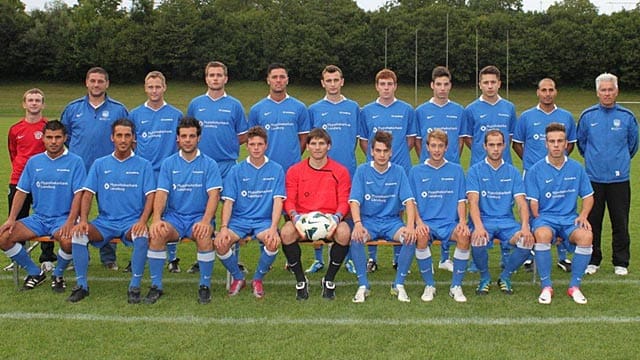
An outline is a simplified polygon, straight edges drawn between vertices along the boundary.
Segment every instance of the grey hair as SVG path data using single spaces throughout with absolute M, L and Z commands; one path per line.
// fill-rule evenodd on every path
M 618 77 L 610 73 L 601 73 L 595 80 L 596 90 L 600 89 L 599 88 L 600 83 L 605 82 L 611 82 L 613 83 L 615 88 L 617 89 L 618 87 Z

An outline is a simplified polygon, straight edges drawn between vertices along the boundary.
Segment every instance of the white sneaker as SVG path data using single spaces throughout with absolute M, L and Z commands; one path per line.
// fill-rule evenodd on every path
M 568 296 L 572 297 L 575 303 L 580 304 L 587 304 L 587 300 L 586 298 L 581 291 L 577 286 L 576 286 L 569 288 L 567 292 Z
M 625 276 L 628 275 L 628 269 L 625 267 L 620 266 L 616 266 L 615 265 L 614 270 L 615 275 L 621 276 Z
M 553 296 L 553 288 L 549 287 L 546 287 L 542 289 L 542 291 L 539 296 L 538 301 L 541 304 L 550 304 Z
M 359 286 L 355 295 L 352 300 L 353 303 L 364 303 L 366 299 L 369 295 L 370 291 L 363 285 L 364 286 Z
M 589 264 L 586 269 L 585 272 L 585 274 L 589 275 L 593 275 L 594 274 L 598 271 L 599 267 L 599 266 L 591 264 Z
M 436 288 L 432 286 L 425 286 L 424 291 L 421 297 L 421 300 L 424 302 L 429 302 L 433 300 L 436 293 Z
M 467 297 L 463 294 L 462 287 L 460 286 L 454 286 L 449 289 L 449 296 L 453 298 L 456 302 L 463 303 L 467 301 Z
M 438 267 L 439 269 L 446 270 L 450 272 L 453 272 L 454 266 L 453 267 L 453 262 L 449 259 L 446 260 L 441 262 L 440 261 Z
M 396 285 L 397 297 L 397 299 L 401 302 L 410 302 L 410 299 L 405 289 L 404 285 Z

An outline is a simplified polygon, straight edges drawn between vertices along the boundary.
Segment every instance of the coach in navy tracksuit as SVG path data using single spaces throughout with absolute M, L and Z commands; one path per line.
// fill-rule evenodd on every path
M 578 149 L 585 160 L 586 169 L 594 190 L 594 206 L 588 218 L 593 230 L 593 251 L 590 263 L 586 270 L 586 274 L 595 274 L 602 260 L 601 243 L 601 232 L 605 206 L 608 207 L 612 228 L 612 259 L 615 275 L 627 276 L 630 256 L 630 239 L 628 230 L 630 203 L 630 161 L 638 149 L 638 128 L 637 121 L 633 113 L 617 104 L 618 86 L 617 76 L 604 72 L 596 78 L 596 87 L 599 103 L 585 110 L 580 117 L 577 130 Z

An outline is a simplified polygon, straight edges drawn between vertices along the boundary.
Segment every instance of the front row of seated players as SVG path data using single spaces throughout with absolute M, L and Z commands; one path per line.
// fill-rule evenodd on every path
M 303 274 L 298 240 L 306 240 L 295 225 L 301 214 L 316 211 L 332 214 L 337 225 L 330 230 L 329 239 L 334 241 L 329 269 L 322 281 L 323 298 L 335 298 L 335 276 L 348 250 L 351 236 L 359 284 L 353 302 L 364 302 L 369 292 L 364 247 L 367 240 L 383 237 L 402 242 L 399 266 L 391 292 L 401 301 L 410 301 L 403 284 L 415 254 L 425 286 L 421 299 L 430 302 L 436 294 L 429 245 L 432 240 L 456 241 L 453 278 L 449 293 L 458 302 L 467 301 L 461 287 L 471 242 L 475 259 L 481 271 L 481 281 L 476 291 L 480 295 L 488 293 L 490 281 L 487 252 L 488 240 L 495 237 L 516 247 L 498 280 L 501 291 L 512 293 L 510 276 L 525 260 L 533 243 L 522 183 L 518 171 L 501 160 L 505 145 L 501 132 L 489 131 L 485 136 L 486 159 L 470 168 L 466 189 L 473 226 L 472 235 L 466 224 L 465 183 L 462 169 L 444 158 L 447 145 L 446 133 L 435 129 L 427 138 L 429 157 L 424 163 L 413 167 L 407 177 L 399 166 L 390 163 L 392 134 L 379 131 L 371 145 L 372 162 L 361 165 L 355 173 L 353 189 L 347 170 L 326 156 L 332 141 L 324 129 L 313 129 L 307 140 L 308 158 L 293 166 L 284 177 L 282 167 L 266 158 L 267 136 L 263 128 L 255 127 L 249 131 L 248 160 L 235 165 L 225 184 L 221 230 L 215 240 L 218 255 L 234 278 L 228 295 L 236 295 L 246 283 L 230 247 L 242 237 L 254 234 L 264 245 L 252 284 L 254 296 L 264 297 L 262 279 L 274 261 L 280 241 L 276 227 L 283 207 L 290 217 L 282 229 L 283 250 L 296 276 L 297 299 L 308 299 L 308 281 Z M 144 302 L 153 304 L 163 294 L 162 275 L 165 259 L 164 244 L 189 236 L 197 241 L 201 276 L 198 297 L 201 303 L 209 302 L 214 257 L 212 235 L 221 182 L 216 162 L 198 152 L 200 123 L 191 118 L 183 118 L 178 126 L 177 139 L 180 151 L 163 162 L 156 192 L 150 163 L 133 154 L 134 126 L 128 119 L 117 120 L 112 127 L 113 153 L 96 161 L 85 178 L 82 160 L 64 149 L 65 129 L 59 121 L 51 121 L 44 128 L 45 153 L 35 156 L 27 163 L 10 216 L 0 229 L 0 248 L 28 272 L 23 288 L 29 290 L 42 283 L 46 278 L 18 242 L 38 236 L 51 235 L 62 244 L 51 288 L 58 293 L 65 290 L 63 271 L 73 257 L 77 274 L 77 285 L 67 300 L 75 303 L 90 294 L 87 284 L 88 244 L 103 246 L 116 236 L 129 244 L 133 241 L 132 276 L 128 291 L 128 302 L 141 303 L 140 283 L 148 257 L 152 286 Z M 538 302 L 549 305 L 552 296 L 550 242 L 561 236 L 577 246 L 568 293 L 576 303 L 583 304 L 587 302 L 579 287 L 591 254 L 592 233 L 586 218 L 593 204 L 593 192 L 583 166 L 565 156 L 566 138 L 564 125 L 553 123 L 546 128 L 547 157 L 535 164 L 524 178 L 530 204 L 537 262 L 542 289 Z M 34 197 L 34 215 L 16 222 L 15 216 L 28 192 Z M 87 218 L 94 193 L 99 201 L 99 215 L 90 225 Z M 354 219 L 352 235 L 343 215 L 350 210 Z M 516 223 L 511 210 L 515 199 L 522 223 Z M 582 210 L 576 218 L 576 200 L 582 196 Z M 404 204 L 408 225 L 403 224 L 399 214 Z M 154 214 L 150 231 L 145 227 L 153 209 Z

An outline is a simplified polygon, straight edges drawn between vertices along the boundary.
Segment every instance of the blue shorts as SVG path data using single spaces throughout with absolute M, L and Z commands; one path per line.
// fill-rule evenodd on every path
M 241 219 L 232 217 L 228 225 L 229 229 L 232 231 L 242 239 L 248 236 L 254 236 L 264 231 L 269 229 L 271 226 L 271 219 Z
M 195 224 L 201 220 L 204 214 L 199 214 L 187 216 L 183 215 L 179 215 L 175 213 L 165 213 L 163 220 L 171 224 L 176 230 L 178 232 L 179 238 L 178 240 L 187 237 L 192 237 L 192 231 Z M 215 218 L 211 220 L 211 224 L 215 229 Z
M 133 244 L 130 240 L 126 238 L 126 234 L 136 222 L 136 221 L 121 223 L 123 222 L 115 222 L 98 217 L 90 223 L 99 231 L 102 236 L 103 240 L 98 242 L 90 242 L 91 245 L 97 248 L 101 248 L 110 242 L 113 238 L 120 238 L 121 242 L 128 247 L 132 246 Z
M 405 226 L 403 222 L 398 218 L 394 219 L 390 219 L 387 221 L 379 221 L 379 219 L 362 219 L 363 225 L 369 233 L 370 238 L 369 241 L 374 241 L 378 239 L 383 239 L 389 241 L 393 241 L 393 238 L 399 229 Z
M 483 222 L 484 227 L 487 232 L 489 237 L 487 245 L 488 248 L 493 248 L 493 239 L 499 239 L 502 245 L 502 246 L 509 245 L 509 242 L 516 233 L 521 230 L 521 224 L 520 224 L 513 220 L 504 220 L 499 222 Z M 474 227 L 472 223 L 469 225 L 471 233 L 474 231 Z
M 457 225 L 458 224 L 453 222 L 451 223 L 431 223 L 425 221 L 425 224 L 429 227 L 430 233 L 430 237 L 429 244 L 433 243 L 436 239 L 441 241 L 441 246 L 447 246 L 451 240 L 451 236 Z
M 559 222 L 547 217 L 540 216 L 540 217 L 532 219 L 531 223 L 532 231 L 535 232 L 539 228 L 543 227 L 547 227 L 551 229 L 552 233 L 552 244 L 557 242 L 558 237 L 561 237 L 564 244 L 568 251 L 572 253 L 575 251 L 575 244 L 572 244 L 569 240 L 570 236 L 574 231 L 578 229 L 577 225 L 573 223 L 567 224 L 566 222 L 562 223 Z
M 18 220 L 26 227 L 33 232 L 38 236 L 53 235 L 59 228 L 63 226 L 67 219 L 67 215 L 56 217 L 44 217 L 37 214 L 33 214 L 29 216 Z

